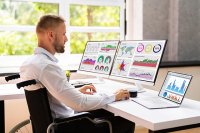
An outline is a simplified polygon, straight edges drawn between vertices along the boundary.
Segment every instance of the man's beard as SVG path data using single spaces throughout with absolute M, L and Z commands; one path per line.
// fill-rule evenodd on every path
M 64 45 L 60 44 L 58 39 L 56 34 L 55 39 L 55 41 L 53 45 L 56 52 L 59 53 L 64 53 L 65 52 Z

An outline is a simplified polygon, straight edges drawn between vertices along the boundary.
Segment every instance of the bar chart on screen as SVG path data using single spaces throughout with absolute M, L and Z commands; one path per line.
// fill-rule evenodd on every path
M 188 85 L 189 81 L 185 80 L 182 78 L 174 78 L 176 77 L 171 76 L 168 82 L 168 84 L 166 90 L 167 90 L 174 93 L 178 94 L 182 94 L 182 96 L 185 92 Z

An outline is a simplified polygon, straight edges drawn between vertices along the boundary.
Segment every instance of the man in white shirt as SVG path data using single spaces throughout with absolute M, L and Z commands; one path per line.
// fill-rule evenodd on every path
M 78 90 L 68 83 L 65 73 L 57 64 L 58 61 L 56 57 L 54 57 L 55 53 L 64 53 L 65 49 L 64 43 L 68 41 L 66 34 L 66 30 L 65 21 L 61 16 L 57 15 L 48 14 L 41 17 L 38 22 L 36 28 L 36 32 L 38 39 L 38 47 L 35 48 L 34 53 L 31 57 L 24 62 L 20 68 L 20 77 L 24 80 L 37 79 L 47 88 L 48 92 L 48 96 L 51 112 L 53 118 L 63 118 L 74 114 L 74 110 L 79 111 L 87 111 L 100 109 L 106 105 L 112 102 L 120 100 L 124 98 L 127 99 L 129 98 L 129 93 L 127 90 L 121 89 L 116 92 L 111 96 L 105 95 L 107 94 L 92 95 L 92 92 L 87 92 L 88 88 L 95 92 L 97 91 L 93 85 L 88 85 L 83 87 Z M 115 120 L 113 127 L 114 132 L 119 132 L 119 125 L 123 128 L 122 133 L 129 132 L 133 133 L 135 124 L 131 122 L 120 117 L 114 117 L 112 114 L 111 122 Z M 81 128 L 81 132 L 94 132 L 99 127 L 98 131 L 103 130 L 101 131 L 107 130 L 105 125 L 96 125 L 95 128 L 88 128 L 82 127 L 81 121 L 79 124 L 79 128 Z M 37 85 L 25 87 L 26 90 L 35 90 L 41 87 Z M 77 129 L 71 128 L 73 125 L 67 127 L 67 131 L 79 132 Z M 61 129 L 65 132 L 66 124 L 63 124 Z M 120 121 L 117 124 L 116 121 Z

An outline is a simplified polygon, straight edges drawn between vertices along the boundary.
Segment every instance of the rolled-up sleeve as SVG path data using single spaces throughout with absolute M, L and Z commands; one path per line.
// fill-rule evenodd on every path
M 64 71 L 62 71 L 59 67 L 52 65 L 47 65 L 43 70 L 40 76 L 40 80 L 42 84 L 46 87 L 49 92 L 53 96 L 60 101 L 66 105 L 74 110 L 81 111 L 85 111 L 97 109 L 104 107 L 105 105 L 115 101 L 115 95 L 113 95 L 109 96 L 103 93 L 102 93 L 98 95 L 90 95 L 84 94 L 79 91 L 72 86 L 67 82 L 67 78 L 65 76 Z

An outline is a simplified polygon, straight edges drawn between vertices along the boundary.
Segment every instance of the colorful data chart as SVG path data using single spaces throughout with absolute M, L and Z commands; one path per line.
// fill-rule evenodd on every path
M 168 90 L 182 94 L 184 94 L 187 88 L 186 81 L 185 80 L 183 81 L 181 86 L 177 85 L 176 84 L 176 78 L 174 81 L 170 82 L 170 83 L 167 87 L 166 89 Z
M 89 65 L 94 65 L 95 64 L 95 60 L 87 58 L 87 59 L 82 61 L 82 64 Z
M 118 69 L 121 73 L 121 71 L 125 71 L 125 68 L 124 68 L 126 64 L 125 64 L 123 60 L 122 63 L 119 64 L 117 68 L 117 71 Z
M 104 72 L 102 71 L 107 72 L 109 71 L 109 67 L 107 66 L 105 66 L 101 65 L 103 66 L 97 65 L 95 67 L 95 71 L 101 71 Z
M 121 46 L 119 50 L 121 51 L 119 55 L 117 56 L 122 57 L 123 55 L 127 55 L 128 57 L 128 55 L 132 57 L 134 50 L 135 47 L 129 46 L 130 47 L 126 46 L 123 46 L 122 48 Z
M 116 51 L 118 44 L 117 42 L 111 42 L 107 43 L 102 43 L 101 47 L 99 52 L 102 53 L 110 53 L 114 54 Z
M 112 60 L 112 57 L 110 56 L 106 56 L 104 62 L 106 64 L 110 64 Z
M 107 65 L 104 69 L 105 72 L 108 72 L 109 71 L 109 67 Z
M 162 47 L 160 44 L 156 44 L 153 48 L 153 52 L 156 53 L 160 52 Z
M 98 58 L 97 63 L 102 64 L 103 64 L 105 57 L 104 59 L 104 55 L 100 55 Z
M 96 62 L 96 56 L 83 56 L 80 67 L 81 70 L 92 71 L 93 71 L 94 66 Z
M 136 56 L 135 55 L 134 60 L 132 65 L 134 66 L 138 66 L 151 67 L 156 67 L 158 63 L 159 59 L 159 57 L 144 56 Z
M 119 46 L 117 57 L 124 58 L 132 58 L 134 54 L 136 46 L 137 46 L 137 42 L 135 41 L 136 42 L 132 41 L 122 41 L 120 47 Z
M 149 80 L 153 80 L 155 73 L 155 71 L 151 70 L 145 69 L 131 68 L 129 75 L 129 77 L 137 78 L 142 79 Z
M 102 52 L 103 51 L 107 51 L 106 52 L 113 50 L 116 50 L 116 46 L 108 45 L 104 47 L 101 47 Z
M 160 55 L 162 50 L 163 50 L 164 42 L 141 42 L 140 44 L 139 42 L 136 48 L 137 55 L 138 54 L 156 54 Z
M 127 76 L 129 69 L 131 60 L 129 59 L 117 59 L 115 62 L 112 72 L 112 74 L 117 75 L 123 76 Z
M 113 55 L 99 55 L 98 59 L 97 60 L 98 65 L 99 64 L 103 64 L 110 65 L 111 64 L 113 59 Z
M 95 68 L 96 71 L 103 71 L 104 70 L 104 66 L 102 65 L 96 65 Z
M 182 96 L 181 96 L 168 92 L 165 91 L 163 94 L 163 97 L 176 102 L 180 103 L 182 100 Z

